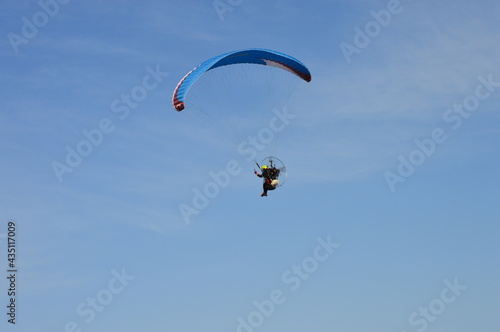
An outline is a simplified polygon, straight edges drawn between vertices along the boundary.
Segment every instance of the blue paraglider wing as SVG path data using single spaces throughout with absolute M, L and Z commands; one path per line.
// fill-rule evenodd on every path
M 224 66 L 236 64 L 255 64 L 271 66 L 286 70 L 296 75 L 307 82 L 311 82 L 311 74 L 304 64 L 298 60 L 286 54 L 270 50 L 262 49 L 247 49 L 245 50 L 235 51 L 220 55 L 210 59 L 204 62 L 186 74 L 176 87 L 173 96 L 173 106 L 178 111 L 184 110 L 184 101 L 188 91 L 198 78 L 206 72 L 212 69 Z

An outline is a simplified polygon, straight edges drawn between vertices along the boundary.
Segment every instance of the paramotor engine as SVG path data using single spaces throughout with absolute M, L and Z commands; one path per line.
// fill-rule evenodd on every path
M 276 187 L 280 187 L 281 186 L 286 182 L 287 178 L 287 172 L 286 167 L 281 160 L 273 156 L 268 156 L 270 157 L 267 157 L 262 160 L 260 165 L 265 165 L 269 167 L 267 168 L 274 168 L 278 171 L 277 172 L 276 180 L 278 180 L 278 183 Z

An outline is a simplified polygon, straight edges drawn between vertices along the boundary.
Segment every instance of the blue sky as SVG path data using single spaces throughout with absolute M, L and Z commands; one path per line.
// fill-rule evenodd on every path
M 496 331 L 500 323 L 497 312 L 499 304 L 499 176 L 500 30 L 498 1 L 330 1 L 193 1 L 42 1 L 4 2 L 1 16 L 0 185 L 0 268 L 1 331 L 201 331 L 371 331 Z M 287 184 L 261 199 L 261 182 L 253 174 L 253 166 L 228 143 L 220 139 L 192 115 L 174 112 L 170 99 L 177 82 L 194 66 L 213 56 L 233 50 L 258 47 L 288 53 L 306 64 L 313 75 L 312 83 L 297 86 L 297 96 L 286 105 L 294 117 L 282 132 L 274 152 L 288 167 Z M 7 323 L 6 230 L 10 220 L 17 224 L 17 326 Z M 195 207 L 196 191 L 212 190 L 212 197 Z M 184 204 L 197 209 L 187 223 L 179 208 Z M 266 121 L 253 124 L 256 133 L 265 128 Z M 217 174 L 224 185 L 217 185 L 212 174 Z M 226 182 L 220 172 L 231 173 Z M 73 155 L 78 148 L 84 155 Z

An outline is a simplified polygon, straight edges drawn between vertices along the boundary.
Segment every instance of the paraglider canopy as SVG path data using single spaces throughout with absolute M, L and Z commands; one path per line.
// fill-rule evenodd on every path
M 298 60 L 286 54 L 266 49 L 244 49 L 246 50 L 235 51 L 223 54 L 210 59 L 204 62 L 185 75 L 177 85 L 174 91 L 172 100 L 174 108 L 178 111 L 182 111 L 185 107 L 184 100 L 189 90 L 198 78 L 206 72 L 212 69 L 224 66 L 236 64 L 255 64 L 276 67 L 291 72 L 307 82 L 311 82 L 311 74 L 304 64 Z

